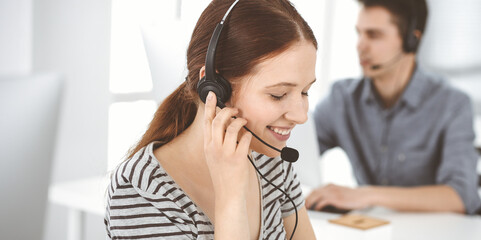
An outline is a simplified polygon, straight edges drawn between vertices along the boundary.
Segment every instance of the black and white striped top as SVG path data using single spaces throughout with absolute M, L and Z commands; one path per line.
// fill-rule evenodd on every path
M 107 206 L 105 221 L 108 239 L 214 239 L 214 227 L 208 218 L 182 190 L 164 170 L 153 154 L 157 143 L 151 143 L 137 153 L 130 159 L 120 164 L 112 174 L 111 181 L 108 189 Z M 282 219 L 294 213 L 294 209 L 291 202 L 278 190 L 258 176 L 261 187 L 261 199 L 263 210 L 261 214 L 262 220 L 261 233 L 259 239 L 285 239 L 286 235 Z M 286 192 L 293 200 L 298 208 L 304 205 L 300 184 L 291 163 L 284 162 L 279 158 L 272 158 L 253 152 L 254 162 L 264 176 Z

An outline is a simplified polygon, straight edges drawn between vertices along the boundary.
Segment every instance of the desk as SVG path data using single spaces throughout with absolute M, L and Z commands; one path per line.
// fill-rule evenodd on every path
M 391 240 L 412 240 L 423 239 L 450 240 L 454 239 L 471 240 L 477 240 L 481 239 L 481 216 L 466 216 L 457 214 L 445 213 L 403 213 L 381 208 L 373 208 L 354 212 L 383 219 L 390 221 L 392 226 L 392 236 Z M 49 202 L 62 205 L 69 208 L 68 226 L 68 235 L 67 240 L 82 240 L 84 235 L 82 231 L 84 218 L 85 213 L 92 213 L 104 217 L 106 189 L 108 184 L 108 178 L 105 176 L 101 176 L 62 183 L 53 184 L 49 189 Z M 329 233 L 329 224 L 328 219 L 333 219 L 339 217 L 339 214 L 334 214 L 309 211 L 308 213 L 315 231 L 317 239 L 332 240 L 336 239 L 335 235 Z
M 354 211 L 353 213 L 366 215 L 390 221 L 392 227 L 391 240 L 423 240 L 427 239 L 446 240 L 460 239 L 465 240 L 477 240 L 481 239 L 481 216 L 468 216 L 451 213 L 403 213 L 378 207 L 368 209 L 359 211 Z M 338 218 L 341 214 L 336 214 L 308 211 L 317 239 L 330 240 L 337 239 L 330 232 L 330 224 L 327 220 Z
M 67 182 L 52 184 L 49 188 L 49 192 L 48 196 L 49 202 L 61 205 L 68 207 L 68 219 L 67 240 L 84 240 L 83 228 L 84 230 L 83 224 L 85 216 L 85 213 L 92 213 L 100 216 L 104 216 L 105 208 L 105 200 L 106 192 L 109 180 L 106 176 L 97 176 L 99 177 L 94 177 Z

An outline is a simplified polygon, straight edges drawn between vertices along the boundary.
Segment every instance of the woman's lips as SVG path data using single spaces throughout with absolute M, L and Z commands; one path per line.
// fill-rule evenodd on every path
M 286 141 L 289 139 L 292 128 L 285 128 L 268 126 L 269 131 L 274 135 L 274 137 L 280 141 Z

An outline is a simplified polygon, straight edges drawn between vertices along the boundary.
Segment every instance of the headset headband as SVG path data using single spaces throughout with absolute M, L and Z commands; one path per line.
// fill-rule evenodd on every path
M 220 23 L 218 23 L 214 31 L 209 43 L 206 56 L 205 69 L 206 73 L 205 76 L 207 81 L 216 81 L 215 74 L 215 57 L 217 45 L 223 28 L 224 27 L 224 23 L 232 9 L 239 1 L 240 0 L 236 0 L 229 8 Z

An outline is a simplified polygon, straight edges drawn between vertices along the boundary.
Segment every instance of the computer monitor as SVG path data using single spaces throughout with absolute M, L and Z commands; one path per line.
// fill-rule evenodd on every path
M 57 128 L 62 85 L 60 76 L 44 74 L 44 75 L 15 77 L 11 76 L 0 76 L 0 191 L 1 195 L 0 214 L 0 234 L 2 239 L 41 239 L 43 235 L 43 225 L 47 203 L 48 189 Z
M 320 186 L 322 182 L 321 173 L 320 156 L 314 122 L 310 111 L 307 122 L 301 125 L 296 126 L 292 132 L 287 144 L 287 146 L 295 148 L 299 151 L 299 160 L 293 164 L 296 171 L 301 184 L 305 185 L 304 187 L 312 188 Z

